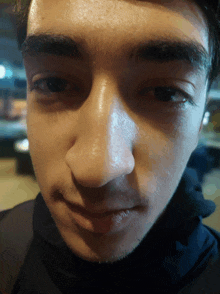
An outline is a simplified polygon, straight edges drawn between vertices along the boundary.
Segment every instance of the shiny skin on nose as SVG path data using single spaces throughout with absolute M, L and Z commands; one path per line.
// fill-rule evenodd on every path
M 76 181 L 83 186 L 88 187 L 100 187 L 117 178 L 132 173 L 135 163 L 132 151 L 132 146 L 136 131 L 135 123 L 132 120 L 122 106 L 118 92 L 115 86 L 111 83 L 104 79 L 99 79 L 92 89 L 89 96 L 79 110 L 79 114 L 77 122 L 77 128 L 73 145 L 66 155 L 66 162 L 70 169 Z

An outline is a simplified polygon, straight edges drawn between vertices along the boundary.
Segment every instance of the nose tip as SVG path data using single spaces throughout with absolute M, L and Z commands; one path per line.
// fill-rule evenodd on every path
M 132 153 L 123 140 L 119 140 L 121 141 L 113 146 L 105 146 L 98 144 L 99 145 L 94 144 L 92 148 L 89 143 L 80 145 L 73 147 L 74 150 L 67 155 L 67 161 L 70 168 L 76 181 L 81 185 L 85 187 L 101 187 L 103 186 L 112 180 L 131 173 L 133 171 L 135 163 L 134 158 Z

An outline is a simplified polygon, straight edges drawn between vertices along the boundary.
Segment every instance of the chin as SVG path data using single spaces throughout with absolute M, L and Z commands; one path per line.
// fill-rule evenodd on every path
M 95 237 L 94 234 L 89 235 L 83 237 L 77 234 L 75 234 L 69 230 L 62 230 L 60 227 L 60 232 L 66 244 L 71 251 L 77 256 L 82 259 L 90 262 L 103 263 L 113 263 L 124 258 L 130 254 L 139 244 L 140 240 L 136 239 L 135 243 L 133 239 L 131 243 L 125 236 L 114 234 L 108 236 L 104 234 L 98 234 Z

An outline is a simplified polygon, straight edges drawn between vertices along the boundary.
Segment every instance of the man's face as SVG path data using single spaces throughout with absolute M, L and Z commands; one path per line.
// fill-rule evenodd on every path
M 203 50 L 208 52 L 208 42 L 206 25 L 201 12 L 193 3 L 186 1 L 147 1 L 91 0 L 33 0 L 30 9 L 28 25 L 28 36 L 39 35 L 29 41 L 24 48 L 24 59 L 28 82 L 28 91 L 27 95 L 28 109 L 27 122 L 31 156 L 41 192 L 56 224 L 65 242 L 72 251 L 84 259 L 92 261 L 115 261 L 127 255 L 136 248 L 164 211 L 175 191 L 191 154 L 196 147 L 206 98 L 206 68 L 199 64 L 205 61 L 201 57 Z

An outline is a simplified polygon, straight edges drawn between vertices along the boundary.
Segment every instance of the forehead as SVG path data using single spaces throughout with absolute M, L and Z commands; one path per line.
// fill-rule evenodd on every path
M 208 37 L 207 26 L 201 10 L 194 2 L 178 0 L 169 1 L 155 0 L 151 1 L 121 0 L 62 0 L 58 1 L 50 0 L 32 0 L 28 22 L 28 34 L 51 33 L 62 34 L 88 40 L 87 42 L 93 41 L 97 44 L 111 45 L 113 47 L 123 43 L 132 44 L 145 38 L 176 37 L 188 40 L 189 38 L 197 41 L 203 45 L 208 50 Z M 120 39 L 120 43 L 115 41 Z

